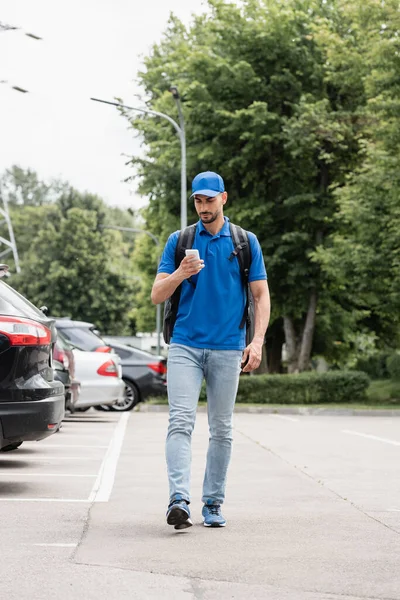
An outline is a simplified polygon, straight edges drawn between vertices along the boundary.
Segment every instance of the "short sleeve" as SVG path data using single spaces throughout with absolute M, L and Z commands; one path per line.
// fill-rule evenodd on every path
M 180 231 L 176 231 L 170 235 L 165 246 L 157 271 L 157 274 L 162 273 L 172 274 L 176 270 L 175 263 L 175 252 Z
M 249 239 L 251 250 L 252 256 L 252 260 L 249 273 L 249 282 L 267 279 L 267 275 L 265 266 L 261 247 L 259 242 L 254 233 L 248 232 Z

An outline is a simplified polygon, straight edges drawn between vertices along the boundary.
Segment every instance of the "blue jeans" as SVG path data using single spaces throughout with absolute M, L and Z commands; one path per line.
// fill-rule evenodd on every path
M 205 504 L 209 500 L 216 504 L 220 504 L 224 502 L 227 471 L 231 456 L 232 436 L 232 418 L 239 380 L 242 351 L 199 349 L 177 344 L 171 344 L 168 356 L 168 394 L 170 418 L 166 443 L 166 454 L 171 502 L 177 494 L 190 502 L 191 438 L 195 423 L 197 406 L 203 378 L 206 382 L 208 420 L 210 434 L 202 500 Z

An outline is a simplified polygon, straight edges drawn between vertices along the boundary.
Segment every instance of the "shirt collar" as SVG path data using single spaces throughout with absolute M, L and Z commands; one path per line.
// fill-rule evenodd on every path
M 230 229 L 229 224 L 229 218 L 225 216 L 224 215 L 224 220 L 225 222 L 221 230 L 214 236 L 208 232 L 203 223 L 200 219 L 198 222 L 198 230 L 200 235 L 209 235 L 212 237 L 221 237 L 219 236 L 231 237 Z

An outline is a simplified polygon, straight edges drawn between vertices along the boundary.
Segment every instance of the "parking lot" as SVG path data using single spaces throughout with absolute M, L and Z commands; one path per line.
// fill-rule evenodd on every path
M 400 501 L 399 464 L 400 441 L 399 418 L 249 414 L 235 414 L 235 441 L 224 512 L 229 524 L 224 530 L 210 530 L 202 526 L 200 496 L 208 437 L 206 415 L 199 412 L 193 442 L 192 511 L 194 526 L 185 532 L 177 532 L 165 524 L 167 489 L 164 456 L 164 442 L 168 416 L 166 412 L 100 413 L 93 410 L 67 418 L 60 432 L 39 443 L 26 443 L 17 451 L 0 456 L 0 511 L 3 555 L 0 565 L 2 593 L 7 600 L 30 598 L 116 598 L 204 600 L 236 599 L 271 600 L 398 600 L 400 596 Z
M 99 494 L 107 493 L 106 486 L 107 473 L 104 472 L 105 463 L 109 464 L 110 454 L 113 450 L 114 436 L 118 436 L 126 421 L 127 414 L 120 419 L 119 415 L 111 413 L 102 413 L 91 411 L 88 415 L 81 413 L 67 416 L 60 431 L 42 442 L 26 442 L 16 451 L 0 455 L 0 501 L 15 502 L 51 502 L 90 503 L 98 500 Z

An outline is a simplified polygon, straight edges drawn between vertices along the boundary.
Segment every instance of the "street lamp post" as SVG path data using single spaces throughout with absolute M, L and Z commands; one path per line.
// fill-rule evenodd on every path
M 143 233 L 149 236 L 154 242 L 158 248 L 157 265 L 159 264 L 160 256 L 160 244 L 158 239 L 155 235 L 150 232 L 146 230 L 136 228 L 116 226 L 110 225 L 101 225 L 100 227 L 103 229 L 110 229 L 129 232 L 132 233 Z M 156 304 L 156 324 L 157 346 L 157 354 L 160 355 L 161 351 L 161 304 Z
M 181 133 L 180 137 L 181 141 L 181 159 L 182 163 L 181 168 L 181 229 L 184 229 L 187 225 L 187 201 L 186 178 L 186 144 L 185 127 L 184 118 L 182 110 L 179 92 L 177 86 L 171 86 L 169 91 L 171 92 L 177 106 Z
M 142 108 L 132 107 L 120 103 L 112 102 L 96 98 L 89 98 L 92 100 L 98 102 L 115 106 L 119 108 L 123 108 L 128 110 L 132 110 L 164 118 L 172 124 L 178 134 L 181 145 L 181 229 L 184 229 L 187 225 L 187 200 L 186 177 L 186 143 L 184 121 L 180 100 L 180 97 L 176 86 L 172 86 L 170 90 L 177 104 L 180 124 L 179 126 L 172 118 L 165 114 L 160 112 Z

